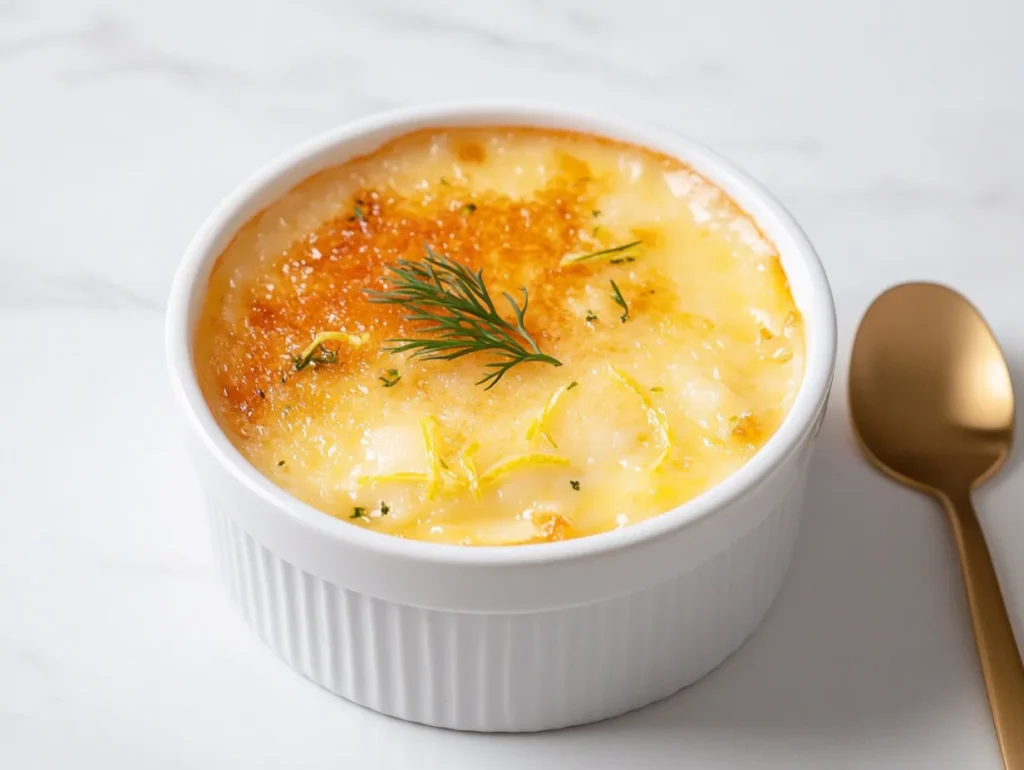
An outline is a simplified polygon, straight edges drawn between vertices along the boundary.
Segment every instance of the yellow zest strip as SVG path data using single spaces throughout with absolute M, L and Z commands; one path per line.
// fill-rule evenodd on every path
M 401 483 L 405 482 L 410 483 L 428 483 L 430 479 L 428 474 L 417 472 L 398 472 L 389 474 L 362 476 L 357 479 L 357 484 L 363 486 L 381 483 L 397 482 Z
M 480 499 L 479 476 L 477 472 L 474 460 L 476 454 L 479 449 L 479 444 L 474 441 L 466 445 L 460 453 L 460 462 L 468 480 L 469 488 L 474 498 Z
M 570 462 L 569 458 L 550 454 L 525 454 L 508 457 L 496 463 L 479 476 L 479 485 L 491 483 L 514 471 L 525 467 L 538 466 L 568 466 Z
M 423 483 L 427 486 L 427 496 L 432 499 L 447 483 L 456 488 L 466 485 L 457 473 L 448 468 L 441 459 L 438 452 L 438 436 L 439 422 L 433 416 L 421 419 L 421 428 L 428 468 L 428 472 L 399 472 L 381 475 L 362 476 L 357 479 L 358 486 L 391 482 Z
M 665 442 L 665 445 L 659 457 L 649 466 L 649 470 L 654 471 L 660 467 L 668 457 L 671 452 L 672 447 L 671 442 L 663 426 L 661 428 L 662 438 Z
M 669 456 L 672 446 L 667 420 L 662 413 L 655 409 L 646 391 L 633 377 L 614 366 L 609 364 L 609 372 L 638 395 L 643 403 L 648 421 L 657 432 L 663 449 L 660 455 L 648 469 L 657 470 Z
M 313 341 L 302 353 L 298 359 L 304 361 L 308 358 L 323 344 L 330 341 L 340 341 L 345 342 L 354 347 L 358 347 L 368 340 L 369 336 L 368 334 L 355 335 L 339 331 L 320 332 Z
M 449 486 L 454 489 L 459 489 L 465 487 L 467 484 L 465 480 L 455 471 L 448 469 L 441 469 L 443 486 L 446 490 Z
M 396 472 L 390 474 L 359 476 L 356 483 L 360 486 L 366 486 L 383 483 L 404 483 L 429 484 L 431 480 L 430 474 L 418 472 Z M 466 483 L 454 472 L 450 470 L 442 470 L 444 484 L 450 484 L 457 489 Z
M 652 409 L 653 405 L 648 395 L 640 384 L 632 376 L 627 373 L 622 371 L 613 365 L 609 365 L 609 371 L 624 384 L 635 392 L 641 399 L 646 409 Z
M 444 481 L 442 466 L 437 449 L 437 435 L 439 424 L 435 417 L 426 417 L 421 420 L 421 427 L 428 468 L 428 474 L 427 495 L 429 499 L 433 499 L 442 486 Z
M 563 385 L 556 390 L 550 398 L 546 405 L 531 422 L 526 432 L 526 437 L 527 441 L 531 441 L 539 434 L 544 436 L 553 448 L 559 448 L 547 429 L 545 423 L 561 397 L 568 389 L 570 385 Z

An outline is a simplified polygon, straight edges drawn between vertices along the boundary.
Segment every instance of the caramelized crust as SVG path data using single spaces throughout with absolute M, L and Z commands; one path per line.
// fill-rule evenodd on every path
M 218 329 L 218 343 L 213 353 L 214 389 L 224 394 L 239 429 L 242 423 L 261 423 L 268 391 L 274 390 L 278 400 L 288 399 L 293 390 L 294 358 L 320 331 L 341 329 L 369 335 L 366 347 L 353 349 L 331 342 L 324 347 L 338 354 L 339 364 L 301 372 L 302 377 L 325 381 L 343 378 L 352 368 L 366 366 L 367 352 L 383 347 L 390 338 L 416 336 L 416 326 L 403 320 L 400 307 L 367 302 L 365 291 L 387 289 L 387 267 L 400 259 L 422 260 L 427 246 L 475 270 L 481 270 L 500 311 L 508 311 L 500 297 L 506 291 L 521 301 L 521 288 L 530 287 L 526 328 L 544 349 L 553 343 L 562 348 L 569 337 L 591 331 L 565 309 L 565 296 L 578 291 L 581 279 L 603 273 L 592 264 L 559 266 L 559 255 L 589 253 L 622 244 L 601 227 L 595 200 L 608 190 L 583 161 L 563 152 L 558 173 L 529 199 L 470 191 L 462 181 L 439 178 L 415 197 L 403 196 L 391 188 L 360 189 L 341 204 L 342 211 L 287 248 L 266 271 L 264 280 L 248 289 L 232 325 Z M 660 294 L 648 287 L 631 297 L 632 312 L 639 314 L 673 306 L 675 299 L 667 284 Z M 456 157 L 467 163 L 484 163 L 487 153 L 480 142 L 464 138 L 456 143 Z M 630 237 L 652 247 L 661 245 L 658 227 L 633 227 Z M 666 168 L 683 165 L 659 155 Z M 614 145 L 610 140 L 580 135 L 583 139 Z M 375 155 L 387 155 L 395 143 L 383 146 Z M 416 142 L 415 134 L 397 141 Z M 617 278 L 625 290 L 629 279 Z

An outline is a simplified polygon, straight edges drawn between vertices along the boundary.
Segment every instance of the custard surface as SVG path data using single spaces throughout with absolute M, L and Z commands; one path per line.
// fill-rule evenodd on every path
M 803 377 L 803 326 L 773 245 L 725 194 L 676 159 L 592 136 L 530 128 L 427 129 L 393 140 L 374 153 L 313 175 L 244 225 L 214 266 L 195 337 L 195 364 L 203 393 L 219 424 L 246 458 L 275 483 L 312 506 L 354 525 L 402 537 L 468 545 L 526 544 L 583 536 L 629 525 L 672 509 L 725 479 L 757 452 L 785 418 Z M 520 302 L 528 290 L 525 327 L 542 351 L 562 364 L 531 362 L 515 365 L 489 390 L 478 383 L 496 357 L 485 350 L 453 361 L 426 361 L 387 351 L 393 338 L 422 338 L 422 323 L 406 321 L 401 306 L 370 303 L 366 291 L 394 288 L 388 267 L 399 259 L 423 260 L 426 247 L 481 273 L 501 316 L 513 321 L 504 291 Z M 351 334 L 351 341 L 328 341 L 301 371 L 295 361 L 319 333 L 331 331 Z M 638 241 L 627 250 L 574 263 L 574 258 Z

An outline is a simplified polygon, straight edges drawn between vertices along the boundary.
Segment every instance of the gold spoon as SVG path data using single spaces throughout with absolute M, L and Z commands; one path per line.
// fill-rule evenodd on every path
M 970 490 L 995 473 L 1009 453 L 1013 439 L 1014 401 L 1010 374 L 997 342 L 978 311 L 963 296 L 948 288 L 930 283 L 908 283 L 891 288 L 876 299 L 863 318 L 854 343 L 849 380 L 849 396 L 853 423 L 862 451 L 874 465 L 897 480 L 938 498 L 947 513 L 957 546 L 979 657 L 1004 762 L 1008 770 L 1024 770 L 1024 670 L 985 540 L 971 502 Z

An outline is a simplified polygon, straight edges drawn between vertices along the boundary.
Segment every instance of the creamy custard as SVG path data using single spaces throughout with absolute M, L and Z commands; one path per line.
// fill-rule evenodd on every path
M 264 474 L 299 499 L 352 525 L 407 538 L 470 545 L 524 544 L 572 538 L 622 527 L 671 510 L 723 480 L 753 456 L 784 420 L 804 375 L 803 327 L 774 247 L 723 192 L 677 160 L 637 147 L 583 134 L 499 127 L 424 130 L 394 140 L 374 153 L 312 176 L 245 224 L 215 264 L 196 333 L 195 360 L 201 387 L 215 417 L 237 448 Z M 511 365 L 498 381 L 479 382 L 505 360 L 497 350 L 479 349 L 455 360 L 427 360 L 392 351 L 395 339 L 437 340 L 423 321 L 404 320 L 409 308 L 370 299 L 395 292 L 398 259 L 421 265 L 428 252 L 479 273 L 495 308 L 519 345 L 544 357 Z M 521 307 L 528 292 L 522 335 L 505 292 Z

